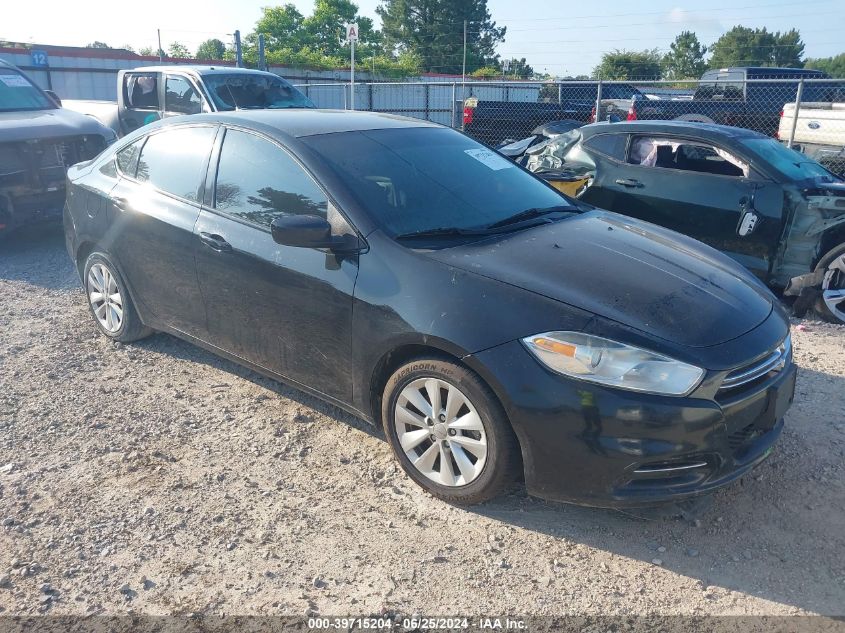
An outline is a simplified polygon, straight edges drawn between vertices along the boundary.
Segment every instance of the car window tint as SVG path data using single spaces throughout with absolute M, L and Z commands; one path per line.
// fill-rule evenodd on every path
M 215 208 L 224 212 L 267 227 L 276 217 L 284 215 L 315 215 L 327 218 L 328 199 L 315 182 L 287 152 L 268 140 L 249 133 L 228 129 L 221 150 L 215 190 Z
M 196 201 L 204 165 L 211 148 L 215 133 L 215 127 L 179 127 L 149 136 L 141 151 L 136 178 L 140 181 L 149 183 L 161 190 L 186 199 Z
M 117 152 L 116 157 L 117 166 L 122 173 L 129 176 L 134 177 L 139 152 L 144 139 L 140 139 Z
M 159 109 L 159 102 L 157 84 L 157 74 L 151 73 L 149 74 L 131 74 L 128 78 L 126 88 L 126 100 L 128 107 L 135 109 Z
M 202 108 L 202 104 L 201 99 L 192 85 L 186 78 L 171 75 L 167 75 L 165 83 L 165 111 L 183 114 L 196 114 L 201 112 Z
M 628 138 L 626 134 L 601 134 L 589 138 L 584 141 L 584 145 L 589 148 L 601 153 L 616 160 L 624 161 Z

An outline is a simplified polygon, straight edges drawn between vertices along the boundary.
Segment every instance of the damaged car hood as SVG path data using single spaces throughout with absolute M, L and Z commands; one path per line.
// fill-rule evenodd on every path
M 656 337 L 689 347 L 713 346 L 741 336 L 764 321 L 773 309 L 771 293 L 736 263 L 702 244 L 668 230 L 609 212 L 593 211 L 572 218 L 527 229 L 488 240 L 430 252 L 429 256 L 449 265 L 525 289 L 629 326 Z
M 78 135 L 98 135 L 108 137 L 113 135 L 99 121 L 88 116 L 64 109 L 51 109 L 48 110 L 0 112 L 0 142 L 12 142 Z

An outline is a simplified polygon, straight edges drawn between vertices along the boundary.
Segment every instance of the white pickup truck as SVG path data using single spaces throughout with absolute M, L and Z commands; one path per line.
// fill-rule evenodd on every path
M 803 152 L 836 174 L 845 177 L 845 103 L 833 102 L 809 102 L 801 104 L 795 121 L 795 103 L 785 103 L 781 117 L 777 137 L 785 143 L 791 138 L 793 125 L 795 125 L 793 148 Z
M 176 66 L 152 66 L 119 71 L 117 78 L 117 102 L 73 100 L 62 100 L 63 107 L 93 117 L 114 130 L 121 137 L 144 125 L 163 118 L 180 115 L 248 109 L 315 108 L 314 104 L 304 94 L 283 78 L 272 73 L 240 68 L 180 65 Z

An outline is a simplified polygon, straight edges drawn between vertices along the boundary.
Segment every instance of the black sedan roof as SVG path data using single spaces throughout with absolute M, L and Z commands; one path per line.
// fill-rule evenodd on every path
M 442 127 L 437 124 L 418 119 L 388 114 L 341 110 L 289 109 L 287 110 L 241 110 L 232 112 L 194 115 L 190 116 L 191 121 L 211 121 L 233 125 L 241 124 L 248 127 L 257 125 L 266 128 L 273 128 L 287 135 L 299 138 L 313 135 L 368 130 L 395 128 Z
M 586 137 L 601 133 L 664 134 L 676 135 L 681 134 L 714 141 L 723 141 L 727 138 L 733 139 L 752 138 L 769 138 L 758 132 L 742 128 L 714 124 L 680 121 L 641 120 L 643 121 L 629 121 L 614 123 L 598 123 L 581 127 L 582 134 Z

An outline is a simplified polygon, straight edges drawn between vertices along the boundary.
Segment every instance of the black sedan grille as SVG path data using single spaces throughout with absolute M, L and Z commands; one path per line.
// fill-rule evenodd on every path
M 787 336 L 777 348 L 762 358 L 732 371 L 724 378 L 719 390 L 721 394 L 758 381 L 772 373 L 782 371 L 791 361 L 792 348 L 791 343 L 791 336 Z

